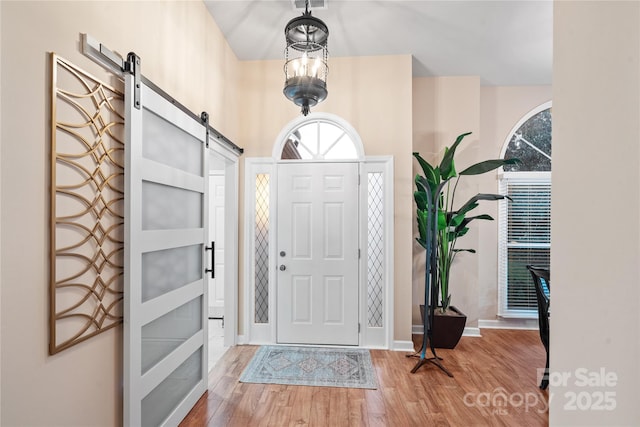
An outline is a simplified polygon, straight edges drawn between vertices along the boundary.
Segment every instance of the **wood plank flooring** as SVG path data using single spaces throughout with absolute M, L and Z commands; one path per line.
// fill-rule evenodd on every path
M 507 330 L 482 330 L 482 338 L 463 337 L 455 350 L 437 350 L 442 362 L 453 374 L 454 378 L 449 377 L 432 364 L 423 365 L 414 375 L 410 373 L 418 359 L 406 357 L 407 353 L 378 350 L 372 350 L 371 354 L 379 385 L 377 390 L 239 383 L 238 378 L 256 351 L 257 346 L 238 346 L 230 348 L 211 372 L 209 378 L 209 389 L 183 421 L 180 426 L 331 426 L 436 426 L 440 427 L 475 426 L 548 426 L 547 392 L 538 389 L 537 368 L 544 367 L 545 353 L 537 331 Z M 420 344 L 420 336 L 413 338 L 418 349 Z

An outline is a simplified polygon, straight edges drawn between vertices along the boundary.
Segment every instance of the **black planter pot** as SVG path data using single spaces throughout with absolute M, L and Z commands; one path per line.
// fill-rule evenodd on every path
M 467 317 L 454 306 L 450 306 L 445 314 L 438 308 L 435 313 L 431 339 L 435 348 L 452 349 L 457 345 L 464 331 Z M 420 311 L 424 323 L 424 305 L 420 305 Z

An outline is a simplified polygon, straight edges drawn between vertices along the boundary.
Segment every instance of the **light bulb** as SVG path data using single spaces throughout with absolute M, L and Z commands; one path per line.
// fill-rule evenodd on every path
M 321 63 L 320 58 L 316 58 L 312 69 L 312 76 L 314 77 L 318 77 L 318 71 Z
M 298 76 L 299 74 L 299 67 L 300 65 L 298 60 L 294 60 L 293 62 L 292 60 L 293 66 L 293 70 L 294 70 L 293 74 L 294 76 Z

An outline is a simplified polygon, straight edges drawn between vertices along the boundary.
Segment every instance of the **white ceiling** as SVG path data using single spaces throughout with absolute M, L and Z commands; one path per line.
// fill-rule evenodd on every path
M 552 61 L 552 0 L 447 1 L 417 0 L 327 0 L 326 8 L 311 8 L 312 14 L 325 22 L 329 29 L 329 52 L 331 57 L 404 54 L 413 54 L 413 76 L 480 76 L 483 85 L 551 85 Z M 289 20 L 302 13 L 294 8 L 292 0 L 204 0 L 205 4 L 237 56 L 241 60 L 257 60 L 280 59 L 284 57 L 284 27 Z

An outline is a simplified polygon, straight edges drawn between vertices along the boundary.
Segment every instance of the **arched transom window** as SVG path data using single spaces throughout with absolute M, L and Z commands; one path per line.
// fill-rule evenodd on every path
M 334 119 L 318 117 L 312 117 L 296 124 L 286 134 L 281 152 L 278 158 L 284 160 L 293 160 L 297 159 L 308 160 L 333 160 L 358 159 L 362 157 L 362 146 L 356 133 L 345 123 L 341 123 Z

